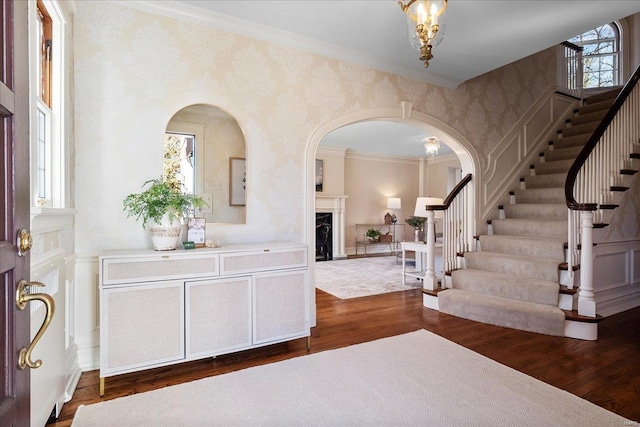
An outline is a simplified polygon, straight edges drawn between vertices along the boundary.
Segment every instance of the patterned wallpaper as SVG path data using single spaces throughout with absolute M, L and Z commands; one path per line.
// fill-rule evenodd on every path
M 122 213 L 122 198 L 161 171 L 161 142 L 166 123 L 175 112 L 189 104 L 206 103 L 218 106 L 234 115 L 245 134 L 247 147 L 247 225 L 209 228 L 208 236 L 225 241 L 304 240 L 305 152 L 312 133 L 328 120 L 361 110 L 385 106 L 397 106 L 402 101 L 412 101 L 413 109 L 433 116 L 454 128 L 473 144 L 482 160 L 510 129 L 513 124 L 545 89 L 555 84 L 555 49 L 549 49 L 464 83 L 456 89 L 448 89 L 258 40 L 101 1 L 78 1 L 74 25 L 75 70 L 76 182 L 78 252 L 89 255 L 105 248 L 149 247 L 147 238 L 141 227 Z

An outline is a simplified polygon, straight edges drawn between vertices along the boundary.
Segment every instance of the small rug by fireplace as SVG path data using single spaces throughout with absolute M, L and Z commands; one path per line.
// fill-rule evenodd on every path
M 347 299 L 412 289 L 421 288 L 423 283 L 416 279 L 407 278 L 407 284 L 403 285 L 401 261 L 397 261 L 395 256 L 384 256 L 382 257 L 369 257 L 330 261 L 316 263 L 316 287 L 342 299 Z

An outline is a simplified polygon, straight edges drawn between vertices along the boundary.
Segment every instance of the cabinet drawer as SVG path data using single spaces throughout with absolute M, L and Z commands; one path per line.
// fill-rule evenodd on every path
M 275 270 L 305 267 L 307 266 L 307 251 L 306 247 L 296 247 L 298 248 L 276 249 L 266 249 L 258 251 L 249 251 L 234 253 L 224 253 L 220 255 L 220 270 L 221 274 L 236 274 Z
M 206 276 L 218 276 L 219 254 L 188 255 L 182 254 L 169 255 L 129 258 L 110 258 L 102 259 L 102 285 L 110 285 L 134 282 L 192 278 Z

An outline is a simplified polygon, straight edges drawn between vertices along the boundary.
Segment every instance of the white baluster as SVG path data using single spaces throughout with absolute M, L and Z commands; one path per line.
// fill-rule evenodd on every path
M 435 222 L 434 220 L 435 212 L 431 210 L 427 210 L 427 233 L 426 238 L 427 242 L 426 263 L 426 267 L 425 276 L 423 282 L 423 288 L 430 290 L 436 290 L 438 286 L 438 280 L 435 274 Z

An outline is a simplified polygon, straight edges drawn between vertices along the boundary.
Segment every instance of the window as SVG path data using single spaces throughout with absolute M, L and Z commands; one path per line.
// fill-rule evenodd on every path
M 570 42 L 583 47 L 583 83 L 585 89 L 616 86 L 618 85 L 620 72 L 619 61 L 620 44 L 619 29 L 615 23 L 600 26 L 570 39 Z
M 30 86 L 35 89 L 32 93 L 32 122 L 31 126 L 33 138 L 31 146 L 31 183 L 33 205 L 48 207 L 65 207 L 65 159 L 63 141 L 63 79 L 63 37 L 61 13 L 57 8 L 55 2 L 47 0 L 39 0 L 35 2 L 30 2 Z
M 195 194 L 195 163 L 196 137 L 192 134 L 185 134 L 166 132 L 163 147 L 163 179 L 174 184 L 175 188 L 187 194 Z

